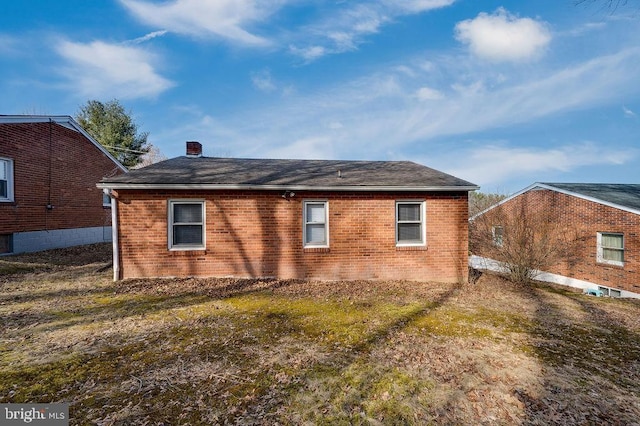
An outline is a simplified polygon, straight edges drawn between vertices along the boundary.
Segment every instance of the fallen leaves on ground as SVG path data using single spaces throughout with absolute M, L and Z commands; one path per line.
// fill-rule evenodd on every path
M 0 272 L 0 402 L 70 402 L 72 424 L 533 424 L 640 424 L 640 302 L 597 298 L 543 285 L 515 285 L 495 275 L 484 274 L 471 285 L 396 281 L 350 281 L 316 282 L 268 279 L 139 279 L 112 283 L 109 265 L 110 246 L 92 246 L 1 258 L 6 272 Z

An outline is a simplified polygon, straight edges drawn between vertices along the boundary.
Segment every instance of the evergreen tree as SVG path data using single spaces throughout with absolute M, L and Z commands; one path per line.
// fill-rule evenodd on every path
M 105 103 L 95 100 L 89 100 L 76 114 L 75 119 L 84 129 L 126 167 L 133 167 L 142 161 L 142 156 L 149 151 L 150 146 L 147 142 L 148 132 L 139 133 L 137 125 L 131 116 L 130 112 L 126 111 L 116 98 Z

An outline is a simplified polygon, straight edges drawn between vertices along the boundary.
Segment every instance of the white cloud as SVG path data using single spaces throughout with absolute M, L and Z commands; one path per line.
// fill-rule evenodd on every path
M 408 66 L 404 65 L 400 65 L 396 67 L 395 66 L 395 71 L 399 72 L 411 78 L 415 78 L 419 75 L 418 74 L 414 69 Z
M 344 2 L 344 7 L 322 21 L 302 29 L 301 33 L 303 40 L 291 44 L 290 53 L 302 57 L 307 63 L 329 54 L 337 54 L 355 50 L 365 41 L 367 36 L 378 33 L 382 26 L 393 22 L 399 17 L 411 14 L 415 14 L 452 5 L 456 0 L 376 0 L 367 2 Z
M 553 70 L 538 69 L 535 76 L 528 70 L 513 70 L 506 81 L 492 70 L 480 69 L 469 73 L 468 57 L 437 57 L 430 64 L 431 73 L 420 73 L 423 58 L 401 64 L 391 64 L 387 71 L 334 85 L 319 88 L 313 93 L 295 93 L 266 108 L 262 103 L 254 109 L 235 110 L 217 118 L 216 125 L 205 131 L 206 138 L 225 141 L 226 146 L 233 147 L 233 156 L 373 159 L 388 158 L 416 158 L 416 152 L 429 152 L 431 144 L 436 148 L 445 139 L 505 128 L 521 123 L 535 123 L 544 128 L 544 117 L 558 117 L 563 113 L 619 103 L 640 92 L 635 70 L 640 59 L 640 49 L 632 48 Z M 538 170 L 559 171 L 594 164 L 614 164 L 625 159 L 628 151 L 608 144 L 607 149 L 586 145 L 579 145 L 551 150 L 512 147 L 481 150 L 451 149 L 451 158 L 441 162 L 445 167 L 439 166 L 435 158 L 425 158 L 425 163 L 449 172 L 476 183 L 487 184 L 526 172 L 538 179 Z M 436 99 L 422 102 L 417 95 L 425 87 L 424 94 Z M 183 138 L 194 130 L 178 129 L 177 137 Z M 467 163 L 456 163 L 455 159 L 468 157 L 474 160 Z M 455 85 L 447 76 L 452 76 L 459 82 Z M 483 168 L 479 160 L 490 165 Z M 438 99 L 436 93 L 447 93 Z
M 251 80 L 254 86 L 259 90 L 267 93 L 275 91 L 277 88 L 276 84 L 273 81 L 271 74 L 269 70 L 261 70 L 263 71 L 256 72 L 251 75 Z
M 622 106 L 622 108 L 623 112 L 626 117 L 630 117 L 631 118 L 636 116 L 636 113 L 629 109 L 625 106 Z
M 485 84 L 483 80 L 477 80 L 470 83 L 465 84 L 459 83 L 453 83 L 451 86 L 452 89 L 460 94 L 460 95 L 465 97 L 480 94 L 486 90 Z
M 563 36 L 577 37 L 581 37 L 590 32 L 605 29 L 607 26 L 607 22 L 588 22 L 570 30 L 557 34 Z
M 307 62 L 311 62 L 323 56 L 328 53 L 327 49 L 321 46 L 311 46 L 303 48 L 299 48 L 292 45 L 289 47 L 289 51 L 293 54 L 302 58 Z
M 164 30 L 160 30 L 162 31 L 155 31 L 147 34 L 141 37 L 134 39 L 129 42 L 125 43 L 128 44 L 139 44 L 158 37 L 164 36 L 168 31 Z
M 543 117 L 566 111 L 583 109 L 602 104 L 633 91 L 638 92 L 640 88 L 634 80 L 635 68 L 640 56 L 640 49 L 631 48 L 612 55 L 604 56 L 550 73 L 546 76 L 517 83 L 506 84 L 489 91 L 479 81 L 465 88 L 458 86 L 458 96 L 453 96 L 433 105 L 429 104 L 411 108 L 411 112 L 404 111 L 404 117 L 400 116 L 393 119 L 403 123 L 403 128 L 407 133 L 402 138 L 407 141 L 426 139 L 444 135 L 462 134 L 520 123 L 530 122 Z
M 430 10 L 444 7 L 452 5 L 456 0 L 386 0 L 384 3 L 389 6 L 401 10 L 412 13 L 417 13 Z
M 62 71 L 69 84 L 83 96 L 88 97 L 116 97 L 126 99 L 155 96 L 173 86 L 175 84 L 158 74 L 154 65 L 157 61 L 155 55 L 139 47 L 111 44 L 100 41 L 96 41 L 88 43 L 78 43 L 67 41 L 61 41 L 56 46 L 58 53 L 67 60 L 67 64 Z
M 421 100 L 435 100 L 442 99 L 443 95 L 440 91 L 433 89 L 429 87 L 422 87 L 417 91 L 416 96 Z
M 539 56 L 552 39 L 546 23 L 528 18 L 517 18 L 503 8 L 499 8 L 493 15 L 481 13 L 475 18 L 459 22 L 455 28 L 455 37 L 461 42 L 468 45 L 472 53 L 478 57 L 492 61 L 525 61 Z
M 247 45 L 263 46 L 270 43 L 267 39 L 249 32 L 245 27 L 264 19 L 280 7 L 281 1 L 263 2 L 256 0 L 175 0 L 158 4 L 143 0 L 119 0 L 137 19 L 147 24 L 167 29 L 173 32 L 201 38 L 217 37 L 236 43 Z
M 269 158 L 320 159 L 333 158 L 334 154 L 331 137 L 311 137 L 294 141 L 290 144 L 276 148 L 266 150 L 261 156 Z
M 510 179 L 525 178 L 531 176 L 536 180 L 545 180 L 540 178 L 550 173 L 559 172 L 569 172 L 582 167 L 588 167 L 600 165 L 620 165 L 633 160 L 638 153 L 632 150 L 612 151 L 608 147 L 589 142 L 585 142 L 577 145 L 567 145 L 551 149 L 544 149 L 528 147 L 507 147 L 499 145 L 490 145 L 470 150 L 469 152 L 457 152 L 454 158 L 443 159 L 443 163 L 454 164 L 447 172 L 463 177 L 477 184 L 487 185 L 504 182 Z
M 17 51 L 18 40 L 11 36 L 4 34 L 0 34 L 0 54 L 6 54 L 13 53 Z

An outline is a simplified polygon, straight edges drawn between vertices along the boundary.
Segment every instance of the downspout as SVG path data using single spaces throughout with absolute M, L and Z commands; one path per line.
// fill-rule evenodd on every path
M 118 203 L 117 199 L 113 194 L 109 188 L 104 188 L 104 193 L 110 197 L 111 201 L 112 227 L 112 247 L 113 255 L 113 281 L 118 281 L 120 277 L 119 244 L 118 237 Z

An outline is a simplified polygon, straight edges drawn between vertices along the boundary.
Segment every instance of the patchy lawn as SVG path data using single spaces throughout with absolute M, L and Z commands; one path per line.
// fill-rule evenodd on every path
M 494 275 L 483 275 L 475 284 L 457 285 L 404 282 L 313 282 L 273 280 L 185 279 L 111 281 L 110 246 L 100 245 L 0 258 L 0 402 L 69 402 L 73 424 L 535 424 L 640 424 L 640 302 L 597 298 L 545 286 L 518 287 Z

